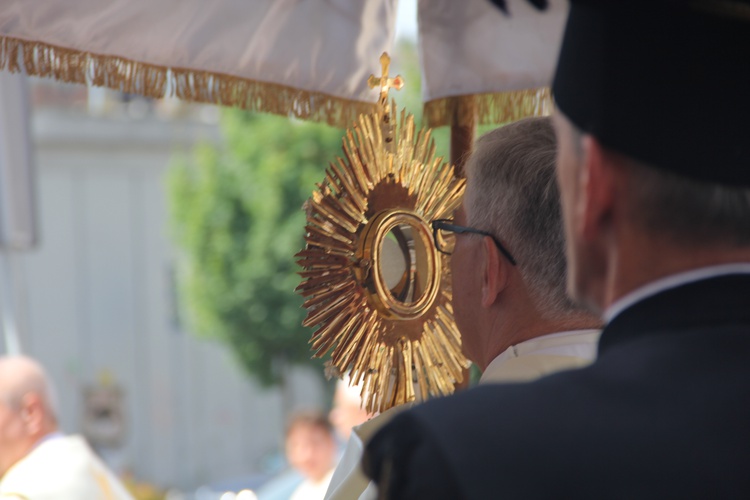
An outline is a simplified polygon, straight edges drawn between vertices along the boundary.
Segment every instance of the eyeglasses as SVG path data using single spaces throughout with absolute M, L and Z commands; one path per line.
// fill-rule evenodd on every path
M 491 237 L 499 251 L 507 258 L 509 262 L 515 266 L 517 262 L 507 249 L 506 249 L 494 235 L 486 231 L 464 226 L 456 225 L 449 219 L 437 219 L 432 221 L 433 235 L 436 247 L 440 252 L 449 255 L 453 253 L 455 242 L 455 234 L 462 234 L 466 233 L 475 234 Z

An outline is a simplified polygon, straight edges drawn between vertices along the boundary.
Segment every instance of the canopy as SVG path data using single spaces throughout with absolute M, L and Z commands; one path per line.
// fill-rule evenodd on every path
M 380 74 L 379 55 L 393 48 L 397 0 L 201 0 L 0 0 L 0 68 L 71 82 L 102 86 L 153 97 L 172 95 L 188 100 L 234 106 L 346 126 L 360 113 L 373 111 L 379 93 L 367 86 L 367 76 Z M 486 0 L 420 0 L 418 12 L 426 116 L 429 126 L 456 123 L 467 117 L 477 117 L 480 123 L 498 122 L 547 111 L 549 102 L 548 87 L 568 7 L 564 0 L 551 1 L 547 12 L 539 13 L 524 0 L 508 0 L 509 16 L 504 15 Z

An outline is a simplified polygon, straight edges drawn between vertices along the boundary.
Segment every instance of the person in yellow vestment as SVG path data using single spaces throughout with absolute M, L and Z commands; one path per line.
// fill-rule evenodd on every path
M 467 186 L 462 205 L 451 220 L 435 220 L 438 250 L 451 254 L 454 317 L 462 336 L 463 352 L 483 371 L 479 384 L 528 381 L 556 372 L 585 366 L 595 359 L 601 321 L 571 302 L 566 295 L 566 269 L 564 232 L 555 169 L 556 141 L 550 118 L 529 118 L 491 131 L 479 139 L 466 165 Z M 392 417 L 410 405 L 392 409 L 355 428 L 347 450 L 333 477 L 326 499 L 374 498 L 374 490 L 360 470 L 360 459 L 364 443 Z
M 0 499 L 47 500 L 132 500 L 131 496 L 116 478 L 93 452 L 81 436 L 65 436 L 59 431 L 54 400 L 50 384 L 42 367 L 31 358 L 16 356 L 12 357 L 0 357 Z

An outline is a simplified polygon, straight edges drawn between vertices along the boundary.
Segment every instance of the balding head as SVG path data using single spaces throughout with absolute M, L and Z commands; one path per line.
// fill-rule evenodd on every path
M 45 372 L 39 363 L 30 358 L 22 356 L 2 356 L 0 360 L 0 399 L 10 406 L 18 406 L 26 394 L 38 394 L 46 404 L 48 411 L 54 415 L 54 407 L 51 388 Z
M 43 368 L 35 361 L 29 358 L 20 356 L 0 356 L 0 478 L 14 464 L 28 454 L 43 437 L 57 430 L 57 421 L 51 388 Z

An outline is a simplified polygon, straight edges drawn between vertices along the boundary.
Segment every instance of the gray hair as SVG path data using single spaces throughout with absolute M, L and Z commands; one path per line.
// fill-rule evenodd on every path
M 554 315 L 580 311 L 579 307 L 569 300 L 566 293 L 566 268 L 564 232 L 561 215 L 560 200 L 555 171 L 556 143 L 555 133 L 549 118 L 528 118 L 487 133 L 477 141 L 474 152 L 466 163 L 467 185 L 465 204 L 469 225 L 491 232 L 505 244 L 518 262 L 519 270 L 528 287 L 532 299 L 543 313 Z
M 632 188 L 627 191 L 629 217 L 643 229 L 654 236 L 671 239 L 674 243 L 696 248 L 716 246 L 742 247 L 750 245 L 750 188 L 731 186 L 691 179 L 639 161 L 621 154 Z M 570 122 L 576 154 L 581 155 L 583 132 Z
M 705 247 L 719 245 L 731 247 L 750 246 L 750 188 L 729 186 L 695 180 L 631 160 L 627 164 L 633 188 L 628 190 L 629 213 L 632 220 L 649 233 L 668 238 L 677 244 L 695 247 Z

